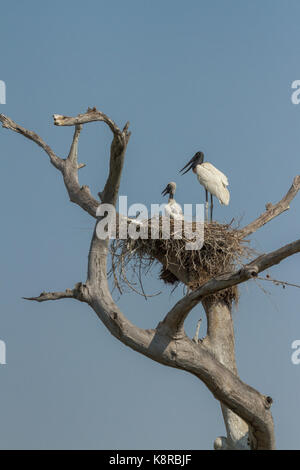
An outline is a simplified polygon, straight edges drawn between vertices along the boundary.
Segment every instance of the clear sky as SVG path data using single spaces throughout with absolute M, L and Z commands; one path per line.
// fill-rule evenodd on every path
M 203 150 L 207 159 L 228 175 L 232 199 L 229 208 L 215 206 L 216 219 L 229 222 L 234 216 L 245 224 L 263 212 L 266 202 L 275 202 L 282 197 L 299 171 L 300 137 L 300 107 L 291 103 L 291 82 L 300 78 L 300 3 L 296 0 L 243 0 L 133 1 L 43 1 L 2 3 L 0 19 L 1 41 L 0 79 L 7 83 L 7 102 L 0 110 L 28 128 L 37 131 L 61 157 L 67 155 L 73 129 L 52 126 L 52 113 L 75 115 L 93 105 L 111 116 L 121 127 L 129 119 L 132 132 L 121 185 L 121 194 L 128 196 L 130 202 L 161 202 L 160 192 L 170 180 L 178 182 L 176 198 L 180 203 L 203 202 L 204 193 L 192 173 L 180 178 L 178 171 L 197 150 Z M 218 404 L 201 382 L 191 375 L 159 365 L 124 346 L 111 336 L 88 306 L 71 300 L 35 304 L 22 300 L 23 296 L 37 295 L 44 290 L 64 290 L 85 279 L 89 244 L 94 221 L 69 201 L 60 176 L 50 164 L 41 149 L 17 135 L 0 129 L 1 182 L 1 281 L 0 337 L 7 345 L 7 366 L 0 365 L 0 447 L 6 449 L 61 449 L 150 448 L 211 449 L 214 439 L 225 432 Z M 300 367 L 291 363 L 291 342 L 300 338 L 300 291 L 296 288 L 283 289 L 253 282 L 242 286 L 239 310 L 234 312 L 238 368 L 242 379 L 274 399 L 273 409 L 278 448 L 300 448 L 299 424 L 300 416 L 299 401 Z M 107 174 L 110 131 L 98 122 L 85 126 L 80 138 L 79 160 L 88 164 L 80 173 L 81 184 L 89 184 L 94 194 L 103 188 Z M 139 326 L 152 328 L 182 295 L 181 287 L 173 294 L 157 281 L 154 272 L 145 280 L 147 293 L 164 289 L 163 295 L 147 301 L 134 294 L 125 294 L 118 302 L 124 313 Z M 270 251 L 299 237 L 300 196 L 292 203 L 291 210 L 269 224 L 252 237 L 252 245 L 261 252 Z M 300 281 L 298 254 L 270 271 L 274 277 L 296 283 Z M 191 314 L 186 326 L 187 332 L 192 335 L 203 308 L 199 306 Z

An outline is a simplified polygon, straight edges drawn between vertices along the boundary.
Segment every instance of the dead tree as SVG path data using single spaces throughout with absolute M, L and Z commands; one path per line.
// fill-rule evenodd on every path
M 235 342 L 231 306 L 219 299 L 214 298 L 214 294 L 254 278 L 261 272 L 279 263 L 286 258 L 300 251 L 300 239 L 269 253 L 261 255 L 237 270 L 223 273 L 209 280 L 185 296 L 175 304 L 154 329 L 142 329 L 132 324 L 120 310 L 114 301 L 108 286 L 107 271 L 107 260 L 109 252 L 109 240 L 99 240 L 94 229 L 88 259 L 88 274 L 85 282 L 76 284 L 74 288 L 59 292 L 43 292 L 37 297 L 27 298 L 39 302 L 69 298 L 88 303 L 109 331 L 123 343 L 138 352 L 164 365 L 187 371 L 199 378 L 208 388 L 221 405 L 228 437 L 218 437 L 213 444 L 216 449 L 275 449 L 275 439 L 271 410 L 272 399 L 243 382 L 238 375 L 235 358 Z M 75 126 L 73 139 L 67 159 L 60 158 L 35 132 L 25 129 L 8 117 L 0 114 L 0 119 L 4 127 L 20 134 L 38 144 L 48 155 L 52 164 L 62 175 L 70 200 L 79 206 L 97 220 L 96 212 L 99 205 L 105 203 L 116 205 L 125 153 L 130 136 L 128 122 L 122 130 L 107 116 L 94 108 L 73 118 L 54 114 L 54 124 L 58 126 Z M 80 186 L 77 171 L 85 165 L 78 163 L 77 155 L 78 141 L 83 124 L 101 120 L 111 129 L 113 136 L 110 153 L 109 174 L 99 202 L 91 193 L 88 186 Z M 300 176 L 297 175 L 286 195 L 276 204 L 267 204 L 266 211 L 250 224 L 239 230 L 239 237 L 243 239 L 286 210 L 300 188 Z M 184 329 L 185 320 L 193 308 L 201 302 L 207 317 L 207 334 L 202 342 L 188 338 Z M 175 263 L 168 266 L 169 271 L 183 284 L 188 284 L 187 273 Z M 164 260 L 158 256 L 158 260 L 163 264 Z

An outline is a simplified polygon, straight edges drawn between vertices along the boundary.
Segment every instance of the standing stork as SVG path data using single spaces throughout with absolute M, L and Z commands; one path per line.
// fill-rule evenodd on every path
M 206 218 L 208 221 L 208 194 L 209 192 L 211 197 L 210 216 L 210 221 L 212 221 L 213 209 L 213 196 L 216 196 L 221 204 L 228 205 L 230 198 L 230 194 L 227 188 L 228 184 L 228 179 L 225 174 L 224 174 L 210 163 L 208 162 L 204 162 L 204 156 L 203 152 L 197 152 L 193 157 L 180 171 L 183 175 L 192 169 L 197 176 L 199 183 L 205 188 L 206 198 Z
M 183 219 L 183 214 L 181 206 L 175 201 L 174 197 L 176 189 L 176 183 L 174 182 L 170 182 L 162 192 L 161 194 L 165 197 L 168 193 L 169 194 L 169 198 L 168 203 L 165 207 L 164 212 L 165 210 L 165 215 L 171 218 L 176 219 Z

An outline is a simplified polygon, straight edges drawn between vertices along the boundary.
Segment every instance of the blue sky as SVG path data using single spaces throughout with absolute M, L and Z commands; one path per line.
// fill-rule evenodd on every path
M 211 1 L 116 1 L 84 1 L 7 3 L 1 6 L 1 56 L 0 79 L 7 83 L 7 102 L 0 110 L 24 126 L 39 133 L 60 156 L 67 156 L 73 129 L 52 126 L 52 113 L 75 115 L 93 105 L 113 118 L 120 126 L 130 120 L 132 136 L 128 147 L 120 194 L 127 195 L 129 202 L 161 202 L 160 192 L 171 179 L 178 183 L 176 198 L 181 204 L 203 202 L 204 193 L 191 173 L 181 178 L 177 172 L 197 150 L 203 150 L 207 159 L 227 174 L 230 180 L 231 202 L 228 208 L 215 206 L 216 220 L 228 222 L 234 217 L 246 224 L 262 212 L 266 202 L 275 202 L 282 197 L 299 171 L 300 131 L 300 107 L 291 103 L 291 83 L 300 78 L 299 2 L 295 0 Z M 202 449 L 211 448 L 215 437 L 225 433 L 218 405 L 203 384 L 188 374 L 167 368 L 135 353 L 114 339 L 87 306 L 70 300 L 36 305 L 22 300 L 23 296 L 37 295 L 43 290 L 63 290 L 85 279 L 89 244 L 94 221 L 68 200 L 61 178 L 38 147 L 9 131 L 0 130 L 1 178 L 1 297 L 0 338 L 7 344 L 7 366 L 0 366 L 1 398 L 0 447 L 6 449 L 85 448 L 157 448 Z M 300 448 L 299 427 L 299 404 L 300 367 L 291 363 L 291 343 L 300 337 L 299 290 L 262 285 L 267 294 L 254 282 L 241 286 L 240 308 L 234 313 L 238 367 L 242 379 L 274 399 L 273 409 L 278 448 Z M 94 194 L 103 188 L 107 173 L 111 132 L 98 122 L 85 126 L 80 138 L 79 159 L 88 166 L 80 172 L 81 184 L 89 184 Z M 147 301 L 133 294 L 125 294 L 118 302 L 124 313 L 139 326 L 153 327 L 183 294 L 180 288 L 174 293 L 165 288 L 163 294 Z M 251 237 L 251 244 L 262 253 L 299 238 L 299 196 L 288 211 Z M 299 256 L 294 256 L 269 272 L 275 277 L 299 284 Z M 192 335 L 203 310 L 198 306 L 187 321 L 186 330 Z M 154 292 L 163 289 L 154 272 L 146 278 L 146 291 Z

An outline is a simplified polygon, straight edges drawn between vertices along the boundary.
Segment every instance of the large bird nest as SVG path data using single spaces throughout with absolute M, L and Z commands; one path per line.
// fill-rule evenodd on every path
M 204 241 L 201 249 L 186 250 L 186 243 L 192 240 L 191 232 L 203 230 L 203 223 L 191 222 L 185 222 L 185 233 L 189 232 L 188 236 L 184 236 L 180 239 L 176 238 L 178 227 L 171 218 L 170 223 L 170 236 L 167 240 L 162 238 L 162 226 L 164 217 L 159 217 L 158 223 L 159 227 L 159 236 L 155 239 L 151 238 L 151 228 L 154 218 L 144 222 L 149 238 L 125 239 L 115 239 L 111 245 L 112 264 L 111 273 L 115 285 L 121 293 L 125 284 L 137 292 L 136 283 L 140 284 L 140 293 L 145 296 L 142 279 L 143 275 L 147 274 L 152 266 L 159 262 L 162 266 L 158 277 L 165 283 L 176 287 L 180 282 L 176 275 L 170 270 L 171 266 L 184 271 L 188 279 L 187 286 L 190 290 L 194 290 L 217 275 L 235 269 L 242 264 L 244 260 L 248 258 L 252 252 L 244 241 L 239 238 L 237 229 L 233 228 L 231 224 L 222 224 L 215 222 L 204 224 Z M 214 294 L 214 298 L 221 299 L 230 304 L 238 301 L 238 287 L 234 286 Z M 131 277 L 129 280 L 127 270 L 130 265 L 131 271 Z

